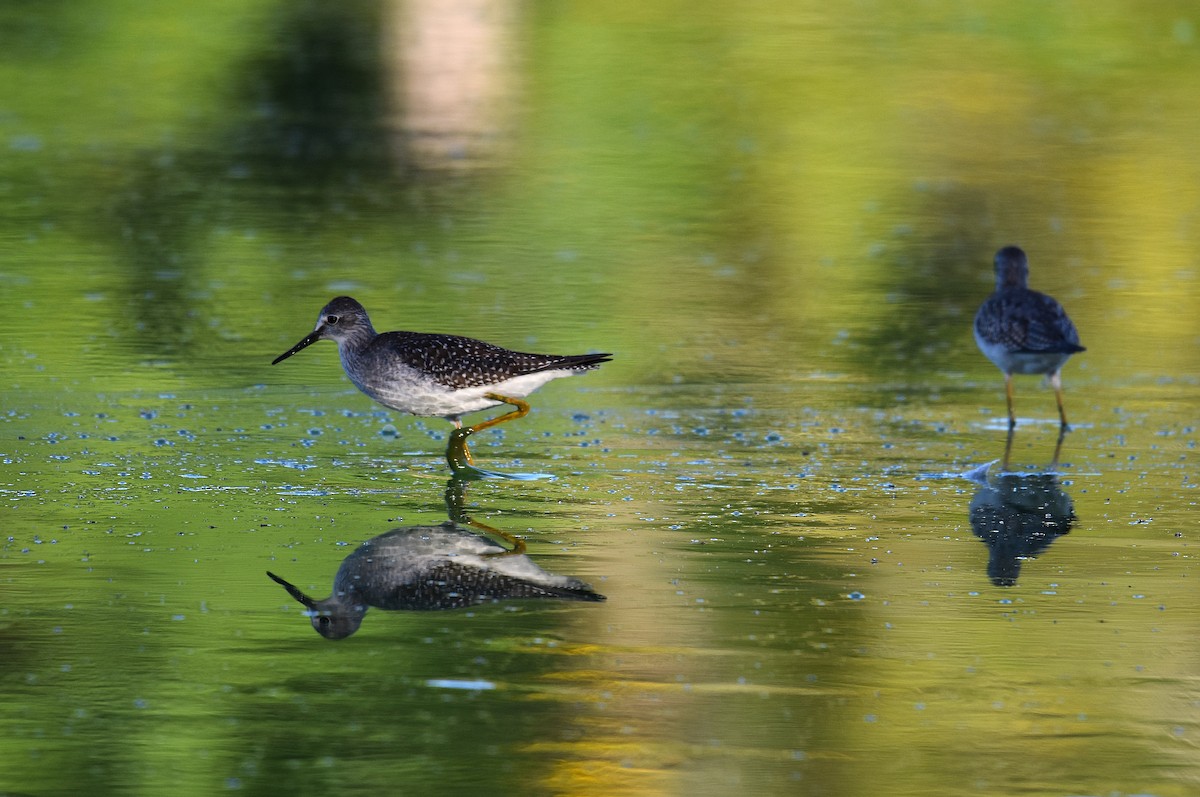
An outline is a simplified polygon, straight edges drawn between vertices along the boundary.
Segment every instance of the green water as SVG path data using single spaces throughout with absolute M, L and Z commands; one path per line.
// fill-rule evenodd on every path
M 1007 795 L 1192 795 L 1200 792 L 1195 553 L 1200 366 L 1200 164 L 1195 145 L 1199 14 L 1185 3 L 547 3 L 259 2 L 94 2 L 6 4 L 0 16 L 0 371 L 5 383 L 0 418 L 0 794 Z M 441 612 L 370 612 L 349 640 L 325 641 L 267 569 L 320 598 L 357 545 L 389 530 L 444 522 L 448 422 L 389 414 L 352 388 L 326 342 L 273 367 L 269 362 L 310 330 L 327 299 L 348 292 L 368 307 L 377 328 L 453 332 L 524 350 L 615 353 L 598 371 L 543 387 L 528 417 L 479 434 L 472 447 L 484 467 L 554 478 L 470 484 L 465 507 L 475 519 L 522 538 L 541 569 L 589 582 L 607 602 L 522 601 Z M 1063 371 L 1070 420 L 1057 478 L 985 483 L 966 477 L 1005 454 L 1003 378 L 973 344 L 970 317 L 991 288 L 991 253 L 1007 243 L 1029 251 L 1033 285 L 1063 301 L 1088 348 Z M 1035 475 L 1053 459 L 1057 427 L 1053 393 L 1020 378 L 1012 466 Z M 980 537 L 997 518 L 1031 533 Z

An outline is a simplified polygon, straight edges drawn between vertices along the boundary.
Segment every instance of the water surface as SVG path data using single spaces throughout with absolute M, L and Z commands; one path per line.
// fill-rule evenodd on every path
M 1183 6 L 926 4 L 920 8 L 691 4 L 438 4 L 322 3 L 89 4 L 0 11 L 0 259 L 1 330 L 0 492 L 7 515 L 0 565 L 2 791 L 15 793 L 568 794 L 1190 795 L 1199 791 L 1194 563 L 1199 363 L 1195 15 Z M 522 539 L 539 568 L 590 583 L 607 602 L 509 601 L 449 611 L 372 611 L 349 640 L 323 640 L 267 570 L 320 597 L 355 547 L 392 529 L 444 523 L 448 422 L 389 414 L 352 389 L 327 342 L 271 367 L 335 294 L 362 300 L 379 328 L 455 332 L 526 350 L 615 352 L 598 372 L 543 387 L 528 418 L 479 434 L 472 446 L 486 468 L 553 475 L 551 480 L 474 482 L 464 499 L 471 517 Z M 1032 378 L 1019 380 L 1010 477 L 998 474 L 1005 449 L 1003 376 L 975 350 L 969 321 L 991 286 L 991 253 L 1009 243 L 1029 251 L 1033 285 L 1063 301 L 1089 349 L 1064 370 L 1070 431 L 1051 474 L 1057 431 L 1053 394 Z M 446 64 L 450 32 L 473 58 Z

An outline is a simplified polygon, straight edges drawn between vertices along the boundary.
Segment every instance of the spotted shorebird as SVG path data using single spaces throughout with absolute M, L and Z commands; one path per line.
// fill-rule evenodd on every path
M 482 430 L 526 415 L 530 406 L 521 400 L 551 380 L 587 372 L 612 359 L 609 353 L 566 355 L 522 353 L 463 336 L 399 331 L 376 333 L 365 309 L 355 299 L 343 296 L 331 300 L 321 311 L 315 329 L 271 363 L 278 363 L 321 339 L 336 341 L 342 365 L 349 379 L 364 393 L 387 408 L 419 416 L 443 417 L 451 421 L 458 431 L 446 453 L 453 468 L 457 461 L 451 456 L 456 443 L 468 466 L 471 460 L 465 437 Z M 462 427 L 462 415 L 504 404 L 514 407 L 510 412 L 468 427 Z
M 980 349 L 1005 375 L 1009 429 L 1015 428 L 1012 379 L 1013 374 L 1043 374 L 1054 388 L 1062 428 L 1067 429 L 1067 419 L 1064 411 L 1060 371 L 1071 355 L 1083 351 L 1076 328 L 1058 301 L 1047 295 L 1027 288 L 1028 262 L 1025 252 L 1013 245 L 998 250 L 994 259 L 996 286 L 994 293 L 980 306 L 974 321 L 975 339 Z

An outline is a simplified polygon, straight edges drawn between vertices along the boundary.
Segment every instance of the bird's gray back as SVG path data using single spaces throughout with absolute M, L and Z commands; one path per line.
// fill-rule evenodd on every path
M 1011 289 L 994 293 L 980 308 L 975 319 L 975 329 L 981 339 L 991 344 L 1001 344 L 1012 351 L 1039 353 L 1072 353 L 1082 350 L 1076 328 L 1062 307 L 1053 297 L 1028 289 Z
M 379 367 L 408 366 L 440 384 L 457 389 L 495 384 L 516 376 L 557 368 L 584 369 L 589 366 L 580 364 L 581 357 L 518 352 L 475 339 L 461 336 L 398 331 L 379 334 L 363 353 L 363 357 L 372 361 Z

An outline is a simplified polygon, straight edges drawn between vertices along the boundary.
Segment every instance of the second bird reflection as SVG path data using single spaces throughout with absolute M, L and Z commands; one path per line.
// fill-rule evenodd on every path
M 607 599 L 577 578 L 552 574 L 543 570 L 526 555 L 523 541 L 468 517 L 463 510 L 465 483 L 451 479 L 446 496 L 451 519 L 441 524 L 398 528 L 365 541 L 342 562 L 334 578 L 333 595 L 317 601 L 274 573 L 266 573 L 306 608 L 314 629 L 326 639 L 344 639 L 357 631 L 369 607 L 390 610 L 443 610 L 514 599 L 548 598 L 595 602 Z M 462 522 L 503 539 L 511 548 L 458 525 Z
M 1067 534 L 1076 520 L 1072 499 L 1062 488 L 1055 473 L 1019 473 L 1003 471 L 991 475 L 990 468 L 971 477 L 980 484 L 970 503 L 969 520 L 973 531 L 989 548 L 988 576 L 995 586 L 1015 586 L 1023 561 L 1034 558 L 1060 536 Z

